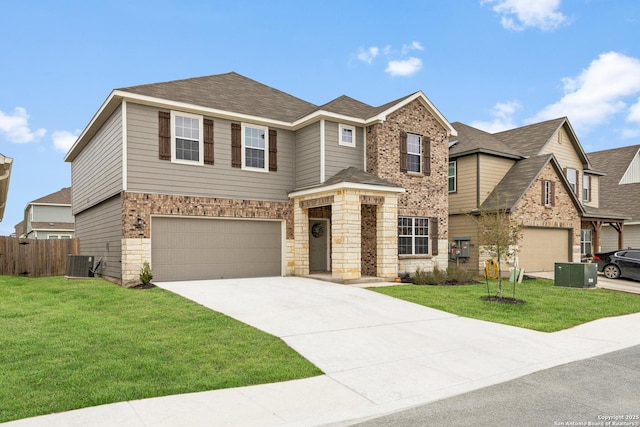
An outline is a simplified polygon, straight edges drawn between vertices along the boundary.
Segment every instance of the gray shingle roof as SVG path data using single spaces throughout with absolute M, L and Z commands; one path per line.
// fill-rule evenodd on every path
M 625 214 L 632 221 L 640 221 L 640 183 L 626 184 L 619 185 L 620 181 L 633 159 L 638 153 L 640 149 L 640 145 L 634 145 L 619 148 L 590 153 L 587 154 L 592 165 L 596 169 L 604 171 L 606 175 L 600 177 L 599 194 L 599 198 L 600 206 L 606 207 L 609 210 Z
M 290 122 L 303 115 L 307 114 L 315 109 L 315 105 L 231 71 L 230 73 L 214 75 L 122 88 L 117 90 L 153 97 L 197 105 L 202 107 Z
M 58 191 L 29 202 L 29 204 L 46 204 L 67 205 L 71 205 L 72 198 L 71 197 L 71 187 L 65 187 Z
M 529 125 L 493 134 L 493 136 L 512 148 L 516 150 L 528 157 L 538 155 L 544 146 L 558 129 L 561 126 L 567 121 L 566 117 L 556 119 Z
M 474 153 L 483 152 L 518 159 L 524 158 L 524 155 L 519 151 L 506 144 L 491 134 L 476 128 L 457 122 L 451 124 L 456 130 L 458 134 L 456 138 L 457 143 L 450 148 L 449 155 L 453 158 Z
M 345 95 L 343 95 L 315 109 L 317 111 L 322 110 L 339 114 L 365 119 L 373 116 L 372 111 L 375 108 Z
M 386 180 L 355 167 L 350 167 L 340 171 L 326 181 L 322 186 L 327 186 L 346 182 L 350 183 L 371 185 L 401 188 L 401 187 Z

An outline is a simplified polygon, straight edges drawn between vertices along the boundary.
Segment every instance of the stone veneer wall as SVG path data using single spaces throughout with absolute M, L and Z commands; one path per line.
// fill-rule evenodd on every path
M 361 208 L 361 274 L 364 276 L 371 276 L 375 277 L 377 274 L 377 205 L 371 205 L 363 204 Z
M 123 286 L 136 285 L 139 281 L 139 274 L 143 261 L 151 261 L 151 215 L 172 215 L 176 216 L 249 218 L 286 219 L 286 240 L 287 274 L 293 274 L 293 215 L 292 202 L 279 202 L 212 198 L 202 197 L 159 194 L 131 193 L 126 192 L 123 198 L 123 210 L 122 269 L 122 282 Z M 141 224 L 137 225 L 140 217 Z
M 447 252 L 448 230 L 448 137 L 446 129 L 441 125 L 420 100 L 416 100 L 389 115 L 384 122 L 368 127 L 366 136 L 367 146 L 367 171 L 406 189 L 406 192 L 398 195 L 398 216 L 438 218 L 438 244 L 439 256 L 400 256 L 398 266 L 398 273 L 414 272 L 417 267 L 429 271 L 435 266 L 446 268 L 448 261 Z M 419 134 L 430 138 L 431 172 L 429 176 L 421 174 L 401 172 L 400 167 L 400 136 L 402 132 Z

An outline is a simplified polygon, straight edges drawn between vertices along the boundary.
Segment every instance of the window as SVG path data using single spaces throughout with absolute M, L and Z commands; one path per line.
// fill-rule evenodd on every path
M 59 235 L 49 234 L 48 236 L 47 234 L 47 239 L 71 239 L 71 235 Z
M 398 220 L 398 251 L 399 255 L 419 255 L 428 254 L 429 230 L 429 218 L 399 217 Z
M 582 229 L 581 232 L 581 253 L 585 255 L 591 255 L 593 254 L 592 249 L 592 230 L 590 229 Z
M 263 127 L 252 125 L 251 126 L 243 124 L 242 127 L 242 162 L 243 168 L 267 171 L 268 159 L 268 132 L 266 127 Z
M 356 131 L 355 127 L 347 125 L 341 124 L 339 126 L 339 145 L 352 147 L 356 147 Z
M 552 185 L 551 181 L 545 180 L 544 183 L 544 187 L 543 202 L 544 206 L 548 206 L 552 205 Z
M 455 161 L 451 161 L 449 162 L 448 171 L 448 190 L 451 194 L 451 192 L 456 192 L 457 188 L 457 162 Z
M 171 114 L 172 125 L 171 154 L 171 160 L 177 162 L 203 164 L 203 159 L 202 154 L 203 148 L 202 131 L 202 117 L 185 113 L 179 113 L 172 111 Z
M 577 194 L 577 173 L 576 169 L 568 168 L 566 172 L 567 179 L 573 192 Z
M 421 136 L 414 134 L 407 134 L 407 170 L 410 172 L 414 172 L 421 173 Z
M 590 186 L 591 180 L 591 176 L 585 175 L 583 177 L 583 192 L 582 190 L 583 196 L 583 201 L 587 202 L 591 200 L 591 190 Z

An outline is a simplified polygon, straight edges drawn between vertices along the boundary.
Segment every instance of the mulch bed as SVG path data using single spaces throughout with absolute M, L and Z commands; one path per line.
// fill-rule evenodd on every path
M 155 285 L 151 283 L 150 283 L 146 285 L 144 284 L 139 284 L 129 288 L 132 289 L 149 289 L 154 288 L 157 286 Z
M 486 296 L 482 296 L 481 299 L 485 301 L 496 302 L 502 303 L 505 304 L 524 304 L 527 302 L 526 301 L 519 299 L 510 297 Z

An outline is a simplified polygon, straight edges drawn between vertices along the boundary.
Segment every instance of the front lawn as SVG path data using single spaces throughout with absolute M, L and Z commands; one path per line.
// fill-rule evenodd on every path
M 147 289 L 125 289 L 102 280 L 66 280 L 61 277 L 35 279 L 0 276 L 0 422 L 102 404 L 158 396 L 275 382 L 315 376 L 323 373 L 279 339 L 159 288 Z
M 601 289 L 586 289 L 554 286 L 553 280 L 538 279 L 525 281 L 516 285 L 516 298 L 525 300 L 526 304 L 508 304 L 484 301 L 480 298 L 487 295 L 486 282 L 475 285 L 455 286 L 430 286 L 408 285 L 373 288 L 370 290 L 462 316 L 546 332 L 557 331 L 596 319 L 640 312 L 640 295 L 624 293 Z M 512 283 L 505 280 L 503 284 L 503 296 L 512 297 Z M 491 296 L 496 294 L 497 280 L 489 280 Z

